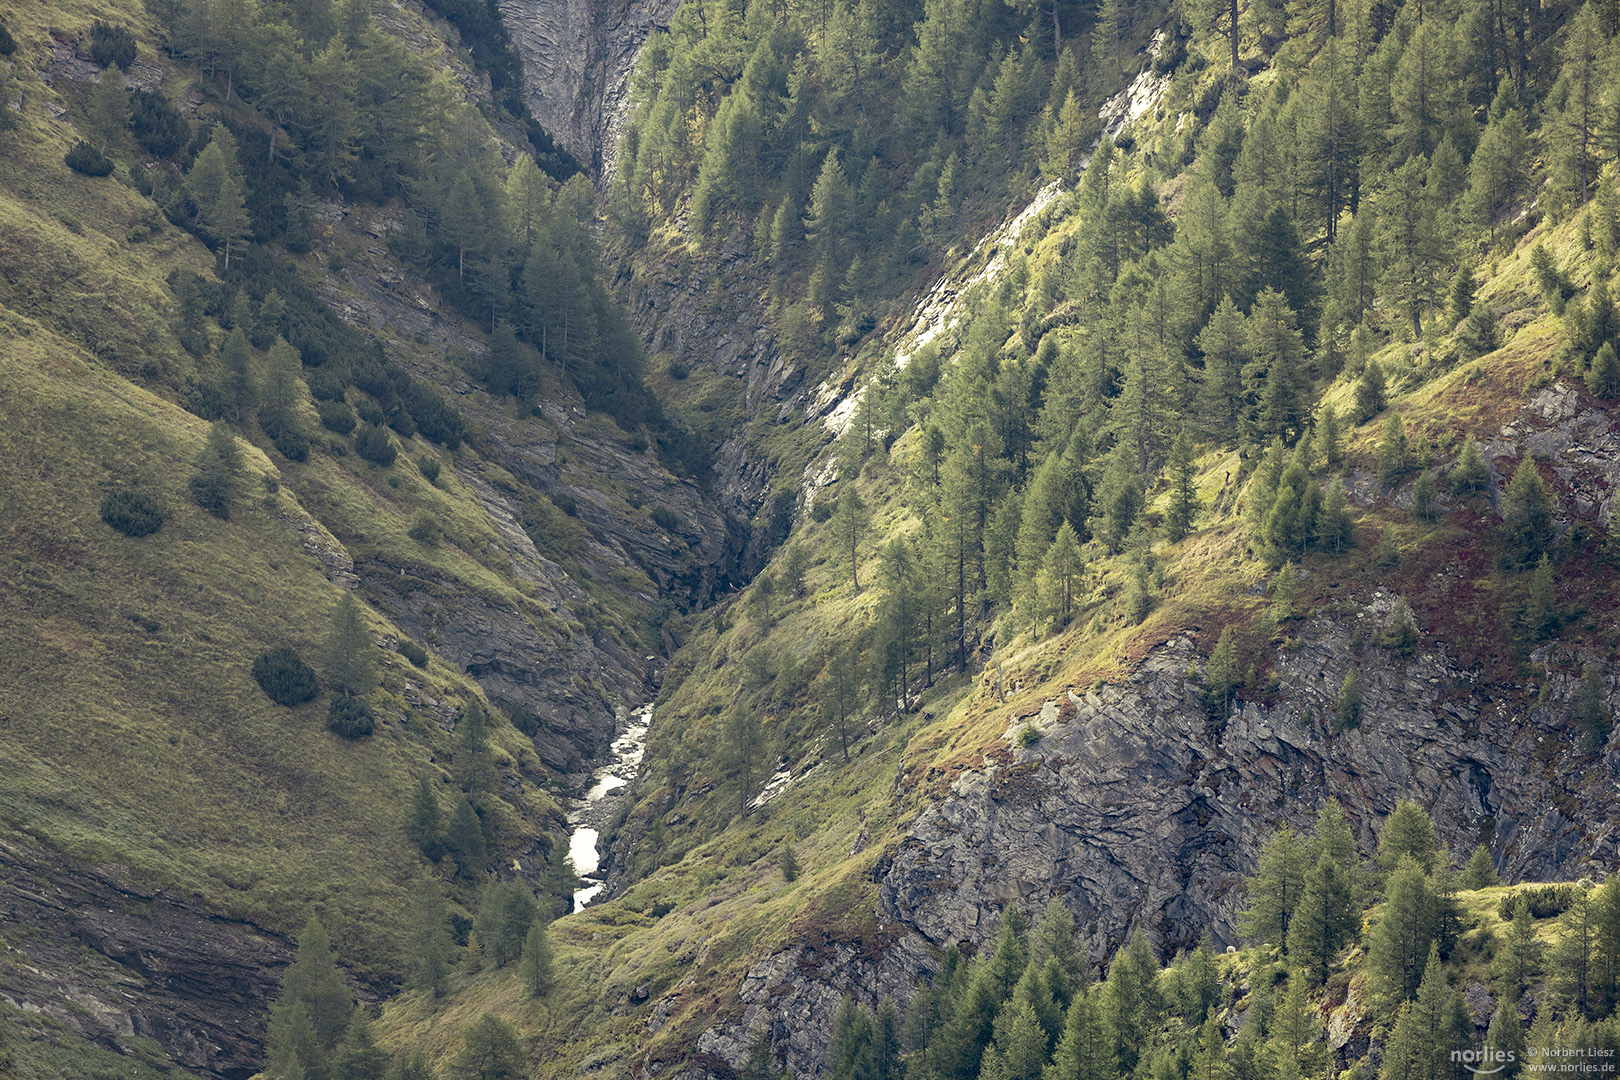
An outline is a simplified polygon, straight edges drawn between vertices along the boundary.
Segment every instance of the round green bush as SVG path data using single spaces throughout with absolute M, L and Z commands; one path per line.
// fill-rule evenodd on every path
M 290 427 L 274 440 L 274 445 L 280 454 L 291 461 L 303 461 L 307 458 L 310 446 L 308 437 L 300 430 Z
M 431 483 L 435 483 L 441 472 L 441 463 L 437 458 L 429 454 L 424 454 L 417 459 L 418 468 L 422 476 Z
M 356 452 L 363 458 L 384 467 L 391 466 L 398 453 L 389 438 L 386 430 L 380 427 L 368 424 L 360 432 L 355 441 Z
M 329 707 L 327 724 L 330 730 L 343 738 L 356 739 L 371 735 L 375 728 L 373 715 L 365 702 L 357 698 L 337 698 L 332 701 Z
M 340 398 L 335 400 L 326 400 L 318 402 L 317 409 L 322 425 L 332 431 L 342 435 L 349 435 L 356 428 L 356 418 L 349 406 Z
M 149 152 L 159 157 L 168 157 L 190 142 L 192 134 L 189 124 L 181 113 L 161 92 L 141 89 L 132 92 L 129 126 L 137 141 Z
M 137 48 L 135 38 L 127 28 L 120 26 L 112 26 L 97 19 L 91 29 L 91 55 L 95 63 L 105 68 L 114 65 L 126 71 L 136 58 Z
M 252 668 L 253 678 L 274 702 L 290 707 L 309 701 L 319 693 L 319 684 L 315 672 L 290 648 L 282 648 L 261 654 L 255 661 Z
M 678 523 L 677 515 L 669 508 L 665 506 L 655 506 L 651 512 L 652 521 L 665 531 L 674 531 Z
M 157 532 L 163 522 L 163 511 L 154 501 L 136 492 L 118 491 L 107 494 L 101 505 L 101 516 L 103 521 L 115 530 L 129 537 L 142 537 Z
M 75 172 L 92 177 L 105 177 L 113 171 L 113 163 L 98 149 L 87 142 L 80 140 L 65 156 L 64 160 L 66 165 Z
M 397 651 L 408 660 L 414 666 L 418 668 L 426 668 L 429 658 L 429 653 L 423 646 L 408 638 L 401 638 L 397 646 Z

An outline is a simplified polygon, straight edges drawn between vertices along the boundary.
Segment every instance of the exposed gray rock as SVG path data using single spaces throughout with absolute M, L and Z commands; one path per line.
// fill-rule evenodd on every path
M 224 917 L 146 887 L 119 866 L 68 866 L 59 856 L 14 837 L 0 838 L 0 915 L 7 926 L 27 928 L 27 934 L 0 953 L 0 996 L 27 1013 L 43 1014 L 89 1040 L 113 1050 L 130 1037 L 154 1040 L 176 1063 L 202 1074 L 242 1080 L 259 1070 L 268 1003 L 293 952 L 287 940 L 248 922 Z
M 654 28 L 666 28 L 679 5 L 679 0 L 653 0 L 643 3 L 617 0 L 499 0 L 503 20 L 523 63 L 526 100 L 540 124 L 597 178 L 609 179 L 628 96 L 629 79 L 644 40 Z

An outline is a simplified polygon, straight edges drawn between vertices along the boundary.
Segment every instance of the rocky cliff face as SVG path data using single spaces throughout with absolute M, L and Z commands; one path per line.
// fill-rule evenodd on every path
M 14 838 L 0 840 L 0 914 L 7 931 L 0 961 L 0 997 L 27 1013 L 40 1013 L 93 1042 L 128 1053 L 122 1041 L 137 1038 L 155 1040 L 179 1064 L 200 1074 L 242 1080 L 258 1071 L 268 1003 L 292 954 L 290 944 L 275 934 L 245 922 L 223 917 L 141 885 L 118 866 L 70 867 L 58 856 Z
M 1271 645 L 1273 682 L 1263 699 L 1241 703 L 1226 718 L 1210 717 L 1191 671 L 1207 657 L 1188 631 L 1154 646 L 1124 682 L 1056 694 L 1034 716 L 1016 717 L 980 767 L 955 775 L 876 868 L 881 947 L 794 948 L 755 964 L 741 988 L 743 1022 L 718 1025 L 701 1037 L 705 1052 L 738 1066 L 756 1024 L 770 1027 L 793 1072 L 813 1076 L 824 1062 L 835 1009 L 846 992 L 873 1006 L 886 993 L 904 1005 L 907 988 L 931 973 L 940 947 L 955 943 L 970 951 L 991 940 L 1009 903 L 1033 916 L 1053 895 L 1064 897 L 1095 960 L 1102 961 L 1140 925 L 1165 955 L 1194 944 L 1207 926 L 1221 945 L 1237 940 L 1237 918 L 1260 845 L 1283 825 L 1308 832 L 1328 797 L 1340 800 L 1366 854 L 1376 849 L 1376 826 L 1405 797 L 1427 808 L 1443 842 L 1461 861 L 1478 842 L 1487 844 L 1503 880 L 1566 880 L 1607 873 L 1620 859 L 1620 729 L 1597 754 L 1583 753 L 1569 719 L 1584 666 L 1607 665 L 1605 706 L 1613 713 L 1620 687 L 1606 656 L 1556 642 L 1528 654 L 1529 676 L 1487 672 L 1438 626 L 1421 625 L 1423 611 L 1442 611 L 1464 576 L 1453 566 L 1434 576 L 1417 608 L 1425 643 L 1408 657 L 1378 643 L 1399 597 L 1387 588 L 1321 605 Z M 1515 458 L 1532 453 L 1557 482 L 1563 523 L 1608 516 L 1618 442 L 1610 413 L 1567 384 L 1555 383 L 1540 393 L 1487 447 L 1501 486 Z M 1353 668 L 1365 695 L 1361 723 L 1341 732 L 1335 722 L 1335 693 Z M 1400 501 L 1408 495 L 1367 489 L 1364 498 Z M 1042 736 L 1028 748 L 1018 736 L 1028 724 Z
M 629 80 L 643 41 L 654 28 L 666 28 L 680 0 L 500 0 L 501 15 L 523 62 L 526 98 L 537 121 L 600 180 L 609 179 L 629 90 Z

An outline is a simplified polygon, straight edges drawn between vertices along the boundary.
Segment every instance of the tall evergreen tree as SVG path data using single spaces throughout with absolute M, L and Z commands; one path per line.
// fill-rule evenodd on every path
M 283 1077 L 296 1069 L 305 1075 L 325 1075 L 334 1046 L 348 1027 L 354 1008 L 354 998 L 337 966 L 335 952 L 319 919 L 311 916 L 300 935 L 294 962 L 283 972 L 280 992 L 270 1008 L 267 1055 L 272 1073 Z

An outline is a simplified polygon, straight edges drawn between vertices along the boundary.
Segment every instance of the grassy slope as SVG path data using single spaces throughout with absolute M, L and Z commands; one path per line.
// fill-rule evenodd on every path
M 173 386 L 189 374 L 210 377 L 217 359 L 193 360 L 175 342 L 165 274 L 174 267 L 212 274 L 212 256 L 118 178 L 90 179 L 68 172 L 60 158 L 77 133 L 47 105 L 76 106 L 84 87 L 61 79 L 52 91 L 31 73 L 43 60 L 47 26 L 76 34 L 98 16 L 136 27 L 144 62 L 158 57 L 138 2 L 116 5 L 36 5 L 4 13 L 20 48 L 12 58 L 28 103 L 16 128 L 0 137 L 0 416 L 0 552 L 0 732 L 0 821 L 81 860 L 124 862 L 151 884 L 284 932 L 296 932 L 313 904 L 323 904 L 341 954 L 363 976 L 383 979 L 401 970 L 395 949 L 405 884 L 421 861 L 401 835 L 400 820 L 418 774 L 443 778 L 454 738 L 440 727 L 434 701 L 455 705 L 477 692 L 472 683 L 435 659 L 424 671 L 382 652 L 383 684 L 371 701 L 382 722 L 373 738 L 349 743 L 325 731 L 326 696 L 291 710 L 270 703 L 248 674 L 257 653 L 286 645 L 315 661 L 339 590 L 304 546 L 303 523 L 328 543 L 341 535 L 350 555 L 428 567 L 466 589 L 522 609 L 559 639 L 570 631 L 532 600 L 533 588 L 517 579 L 487 515 L 449 466 L 491 470 L 465 447 L 430 485 L 413 462 L 432 446 L 409 443 L 391 471 L 325 452 L 326 432 L 304 465 L 246 445 L 242 499 L 229 522 L 196 508 L 185 486 L 207 425 L 142 385 Z M 522 847 L 553 819 L 555 804 L 531 783 L 540 766 L 526 739 L 503 723 L 494 732 L 500 760 L 514 773 L 513 806 L 499 813 L 505 841 Z M 160 533 L 136 540 L 114 533 L 98 516 L 102 496 L 129 488 L 156 498 L 169 515 Z M 427 547 L 405 535 L 417 509 L 435 512 L 456 542 Z M 171 95 L 195 77 L 164 63 Z M 372 632 L 389 640 L 399 633 L 373 612 Z M 320 430 L 306 400 L 304 426 Z

